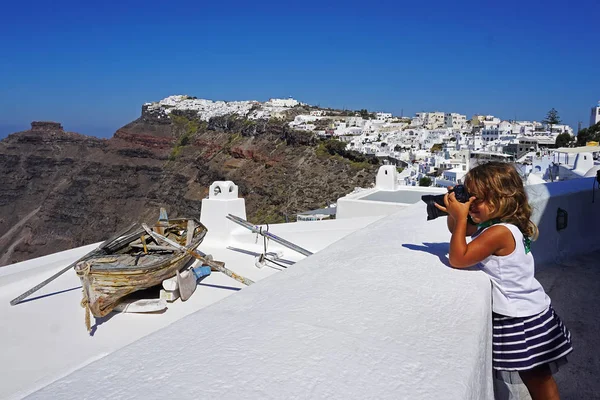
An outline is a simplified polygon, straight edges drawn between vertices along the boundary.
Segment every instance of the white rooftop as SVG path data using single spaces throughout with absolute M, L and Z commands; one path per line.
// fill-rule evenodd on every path
M 444 393 L 446 398 L 475 399 L 491 398 L 493 387 L 491 376 L 491 344 L 481 340 L 490 336 L 491 300 L 489 279 L 481 272 L 458 270 L 449 267 L 446 260 L 449 236 L 443 218 L 425 224 L 425 205 L 421 202 L 353 234 L 286 270 L 247 288 L 57 381 L 31 396 L 35 399 L 59 398 L 63 399 L 96 398 L 212 398 L 234 399 L 247 398 L 430 398 L 433 393 Z M 481 341 L 483 346 L 466 345 Z
M 69 271 L 16 306 L 9 306 L 10 300 L 67 266 L 96 247 L 98 243 L 11 265 L 0 269 L 0 341 L 3 345 L 0 367 L 0 398 L 20 398 L 87 364 L 103 357 L 206 306 L 237 292 L 244 285 L 219 273 L 214 272 L 200 283 L 196 293 L 186 302 L 177 301 L 169 304 L 167 312 L 159 314 L 122 314 L 113 313 L 99 321 L 91 337 L 86 331 L 84 321 L 84 310 L 80 305 L 81 297 L 81 284 L 74 271 Z M 318 251 L 334 241 L 377 220 L 382 217 L 368 217 L 352 219 L 271 225 L 269 230 L 312 251 Z M 203 252 L 213 255 L 217 260 L 224 261 L 229 268 L 253 280 L 258 281 L 278 271 L 272 267 L 255 268 L 253 256 L 226 249 L 225 246 L 212 247 L 202 243 L 200 248 Z M 255 235 L 243 228 L 236 226 L 230 246 L 258 253 L 262 252 L 263 240 L 256 241 Z M 296 261 L 305 257 L 270 241 L 268 251 L 280 250 L 285 260 Z
M 562 147 L 555 150 L 556 152 L 565 153 L 576 153 L 591 152 L 589 153 L 595 152 L 599 152 L 600 150 L 600 146 L 581 146 L 577 147 L 571 148 L 566 148 Z

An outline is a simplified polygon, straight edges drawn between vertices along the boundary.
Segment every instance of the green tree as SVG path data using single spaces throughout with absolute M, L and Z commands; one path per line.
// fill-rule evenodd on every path
M 420 178 L 419 182 L 419 186 L 431 186 L 432 182 L 432 181 L 429 177 L 425 176 L 425 177 Z
M 558 112 L 556 109 L 552 108 L 547 114 L 545 119 L 542 122 L 550 126 L 550 132 L 552 132 L 552 125 L 556 125 L 561 123 Z
M 563 147 L 568 146 L 568 145 L 572 138 L 571 139 L 571 135 L 565 132 L 558 135 L 555 142 L 556 147 Z
M 592 141 L 600 141 L 600 122 L 596 124 L 587 128 L 581 129 L 577 136 L 577 146 L 585 146 L 587 142 Z
M 330 139 L 326 141 L 325 140 L 324 145 L 327 150 L 329 154 L 333 155 L 338 154 L 343 156 L 345 153 L 347 144 L 339 140 L 335 139 Z

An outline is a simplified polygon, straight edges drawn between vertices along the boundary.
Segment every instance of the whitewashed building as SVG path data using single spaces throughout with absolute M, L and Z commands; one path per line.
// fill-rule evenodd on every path
M 597 105 L 593 107 L 592 107 L 591 111 L 590 120 L 590 126 L 592 126 L 600 122 L 600 100 Z
M 445 113 L 444 118 L 444 123 L 445 127 L 459 130 L 460 129 L 465 129 L 467 124 L 466 115 L 455 113 Z
M 548 124 L 544 124 L 544 128 L 548 131 L 554 133 L 560 134 L 561 133 L 567 133 L 571 135 L 573 135 L 573 130 L 569 125 L 561 124 L 554 124 L 551 126 Z
M 600 162 L 597 161 L 600 150 L 600 146 L 584 146 L 573 148 L 559 148 L 551 155 L 553 164 L 551 168 L 553 169 L 553 180 L 567 180 L 585 177 L 595 177 L 598 170 L 600 170 Z
M 451 168 L 453 169 L 443 171 L 441 177 L 436 178 L 434 182 L 434 186 L 442 187 L 455 186 L 455 185 L 464 183 L 464 176 L 467 174 L 466 167 L 464 165 L 460 167 Z
M 360 116 L 353 116 L 349 117 L 346 117 L 346 122 L 348 126 L 359 127 L 360 127 L 364 126 L 365 122 L 365 120 Z
M 376 115 L 376 119 L 382 121 L 386 121 L 392 118 L 392 113 L 377 112 Z
M 514 121 L 513 124 L 513 132 L 517 134 L 526 135 L 533 134 L 536 130 L 538 126 L 541 126 L 541 124 L 535 121 L 531 122 L 532 121 Z
M 299 101 L 296 100 L 290 97 L 291 98 L 285 99 L 272 98 L 264 104 L 277 107 L 292 107 L 296 106 L 300 104 Z
M 416 113 L 416 117 L 421 121 L 424 128 L 429 129 L 436 129 L 445 127 L 445 112 L 426 112 Z
M 497 140 L 502 136 L 512 134 L 513 127 L 511 123 L 507 121 L 499 121 L 498 119 L 494 119 L 490 121 L 487 120 L 483 122 L 483 128 L 481 132 L 482 137 L 485 142 Z

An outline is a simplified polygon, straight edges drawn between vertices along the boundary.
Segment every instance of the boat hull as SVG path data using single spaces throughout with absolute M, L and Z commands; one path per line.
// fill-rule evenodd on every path
M 84 293 L 84 301 L 94 317 L 98 318 L 103 317 L 110 313 L 119 302 L 126 296 L 137 291 L 145 289 L 161 284 L 163 280 L 173 277 L 177 272 L 193 262 L 192 257 L 188 252 L 175 251 L 171 252 L 149 253 L 144 254 L 138 251 L 133 254 L 123 253 L 125 254 L 105 254 L 83 261 L 76 266 L 76 271 L 80 278 Z M 195 220 L 194 236 L 186 249 L 195 250 L 201 242 L 206 233 L 206 228 Z

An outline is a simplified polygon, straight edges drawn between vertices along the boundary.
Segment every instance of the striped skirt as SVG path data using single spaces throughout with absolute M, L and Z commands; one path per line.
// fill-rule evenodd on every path
M 528 317 L 509 317 L 494 313 L 493 318 L 493 369 L 504 371 L 519 371 L 528 370 L 541 365 L 547 364 L 556 366 L 565 362 L 565 356 L 573 350 L 571 343 L 571 335 L 550 304 L 547 309 L 539 314 Z

